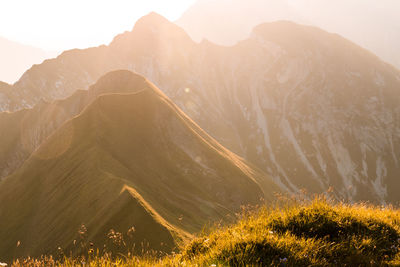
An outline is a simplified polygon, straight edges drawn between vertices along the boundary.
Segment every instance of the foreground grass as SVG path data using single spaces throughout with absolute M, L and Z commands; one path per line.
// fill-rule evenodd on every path
M 116 258 L 109 255 L 96 256 L 92 255 L 88 258 L 65 258 L 61 261 L 56 261 L 51 258 L 31 259 L 16 261 L 13 266 L 49 266 L 53 265 L 66 266 L 97 266 L 241 266 L 245 265 L 262 266 L 377 266 L 385 265 L 400 266 L 400 211 L 389 207 L 383 208 L 360 204 L 354 205 L 334 204 L 323 198 L 318 198 L 309 203 L 289 202 L 274 208 L 262 208 L 255 211 L 245 211 L 240 219 L 235 225 L 217 228 L 196 238 L 182 248 L 180 253 L 159 258 L 152 256 L 139 257 L 118 255 Z

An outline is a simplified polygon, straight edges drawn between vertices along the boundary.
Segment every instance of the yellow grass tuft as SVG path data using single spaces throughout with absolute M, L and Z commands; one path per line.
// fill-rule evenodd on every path
M 377 266 L 385 265 L 394 266 L 400 265 L 400 211 L 392 207 L 380 207 L 369 205 L 364 203 L 351 205 L 342 203 L 334 203 L 322 197 L 317 197 L 312 201 L 305 203 L 301 201 L 287 201 L 273 207 L 263 207 L 256 210 L 246 210 L 242 212 L 240 220 L 233 225 L 224 227 L 217 227 L 192 239 L 189 243 L 182 247 L 180 253 L 160 257 L 156 254 L 149 253 L 140 257 L 130 255 L 92 254 L 84 258 L 76 258 L 66 257 L 56 261 L 51 257 L 43 257 L 39 259 L 28 259 L 15 262 L 13 266 L 24 266 L 35 263 L 39 267 L 50 263 L 59 266 L 81 266 L 83 262 L 88 266 L 242 266 L 246 265 L 257 266 Z

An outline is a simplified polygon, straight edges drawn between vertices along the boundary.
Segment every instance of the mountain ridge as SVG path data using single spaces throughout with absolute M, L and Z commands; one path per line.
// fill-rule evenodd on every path
M 334 4 L 327 0 L 320 1 L 300 0 L 289 1 L 281 0 L 251 0 L 246 2 L 220 0 L 216 1 L 198 1 L 183 14 L 176 22 L 188 32 L 194 40 L 200 41 L 203 37 L 219 44 L 231 45 L 241 40 L 248 38 L 252 28 L 262 23 L 284 20 L 288 20 L 305 25 L 316 26 L 330 32 L 336 33 L 360 45 L 378 55 L 383 60 L 400 69 L 400 59 L 397 55 L 396 49 L 399 45 L 400 39 L 396 37 L 400 23 L 398 17 L 394 11 L 400 8 L 399 2 L 393 1 L 384 1 L 378 7 L 375 2 L 370 0 L 338 1 Z M 223 22 L 218 18 L 224 18 Z
M 31 109 L 27 109 L 12 113 L 0 113 L 0 123 L 2 126 L 0 133 L 3 137 L 3 142 L 0 143 L 0 151 L 1 165 L 0 180 L 18 169 L 21 165 L 40 145 L 52 133 L 65 122 L 79 114 L 89 104 L 96 99 L 97 95 L 115 92 L 132 92 L 132 88 L 127 85 L 132 81 L 143 86 L 150 82 L 143 77 L 138 75 L 127 75 L 124 71 L 115 72 L 111 75 L 105 75 L 101 77 L 100 81 L 92 86 L 87 90 L 79 90 L 67 99 L 50 102 L 42 101 Z M 14 133 L 10 133 L 10 129 L 15 129 Z M 111 91 L 111 85 L 115 85 Z
M 271 180 L 268 187 L 260 188 L 257 179 L 269 180 L 268 176 L 250 167 L 236 155 L 230 153 L 204 132 L 181 111 L 158 89 L 144 78 L 128 71 L 116 71 L 106 75 L 93 87 L 102 90 L 113 87 L 123 93 L 101 93 L 76 116 L 66 121 L 39 146 L 15 173 L 0 181 L 0 216 L 5 219 L 0 221 L 0 227 L 6 235 L 0 245 L 0 257 L 7 260 L 11 255 L 20 256 L 54 253 L 58 245 L 67 251 L 74 248 L 72 241 L 78 238 L 77 233 L 82 223 L 86 226 L 89 240 L 100 247 L 107 242 L 106 236 L 110 228 L 125 234 L 131 226 L 136 227 L 134 243 L 149 242 L 149 248 L 168 252 L 174 249 L 178 241 L 201 229 L 205 223 L 232 216 L 243 205 L 261 203 L 261 198 L 273 200 L 273 190 L 280 191 Z M 21 245 L 13 247 L 19 240 Z M 131 93 L 124 92 L 130 87 Z M 118 81 L 115 86 L 112 81 Z
M 197 44 L 175 25 L 153 15 L 142 20 L 139 24 L 150 23 L 149 27 L 140 26 L 141 31 L 127 32 L 113 43 L 120 49 L 105 46 L 66 53 L 60 58 L 52 61 L 53 67 L 43 66 L 36 68 L 36 76 L 29 79 L 29 71 L 25 77 L 31 85 L 38 84 L 43 92 L 49 91 L 48 95 L 68 95 L 87 86 L 102 73 L 115 68 L 132 70 L 149 78 L 191 118 L 203 129 L 231 151 L 247 160 L 273 177 L 283 190 L 294 192 L 304 188 L 313 193 L 322 193 L 334 186 L 337 198 L 351 201 L 368 200 L 377 203 L 395 203 L 399 200 L 392 188 L 397 184 L 395 175 L 398 171 L 398 156 L 395 152 L 399 144 L 399 126 L 397 122 L 399 111 L 397 107 L 400 78 L 399 71 L 359 46 L 335 34 L 328 33 L 317 28 L 288 22 L 268 23 L 256 28 L 256 34 L 232 47 L 217 46 L 207 41 Z M 154 33 L 151 29 L 155 23 L 161 24 Z

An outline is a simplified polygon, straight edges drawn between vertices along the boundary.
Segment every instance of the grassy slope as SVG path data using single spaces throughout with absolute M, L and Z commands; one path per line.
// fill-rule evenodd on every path
M 206 134 L 177 108 L 157 89 L 148 83 L 147 87 L 135 94 L 124 94 L 102 95 L 79 115 L 66 123 L 45 142 L 15 174 L 5 179 L 0 185 L 0 221 L 1 236 L 0 251 L 2 259 L 53 252 L 58 245 L 68 251 L 72 245 L 72 240 L 79 238 L 76 234 L 81 224 L 85 224 L 88 230 L 88 238 L 96 244 L 103 244 L 109 227 L 125 234 L 131 226 L 135 226 L 135 243 L 139 246 L 146 238 L 151 248 L 169 251 L 176 245 L 176 239 L 185 239 L 189 232 L 199 231 L 210 219 L 219 220 L 232 213 L 242 204 L 258 203 L 263 194 L 256 181 L 262 179 L 262 174 L 246 165 L 241 159 L 226 150 Z M 188 148 L 203 160 L 199 163 L 183 151 Z M 270 182 L 270 193 L 265 196 L 271 198 L 272 192 L 279 190 Z M 21 245 L 16 249 L 16 242 L 21 240 Z M 180 147 L 182 143 L 186 148 Z
M 77 115 L 101 94 L 120 93 L 132 93 L 143 88 L 147 82 L 144 77 L 137 75 L 130 75 L 125 71 L 116 71 L 103 77 L 95 84 L 87 90 L 79 90 L 68 98 L 48 103 L 43 101 L 35 106 L 34 108 L 11 113 L 5 112 L 0 114 L 0 179 L 9 175 L 19 168 L 28 157 L 54 132 L 67 121 Z M 135 84 L 134 88 L 129 85 Z
M 273 208 L 262 208 L 254 212 L 246 212 L 242 219 L 232 226 L 214 229 L 211 233 L 200 236 L 194 239 L 184 247 L 180 253 L 160 259 L 142 258 L 133 257 L 114 259 L 107 257 L 93 257 L 88 262 L 90 266 L 147 266 L 213 266 L 241 266 L 245 265 L 262 266 L 378 266 L 386 265 L 393 266 L 400 266 L 400 211 L 390 208 L 375 207 L 362 204 L 352 205 L 334 204 L 324 199 L 317 199 L 310 203 L 293 203 Z M 74 266 L 80 264 L 81 259 L 67 258 L 62 266 Z
M 399 251 L 400 239 L 400 214 L 399 210 L 384 209 L 362 205 L 349 206 L 341 204 L 333 205 L 322 199 L 318 199 L 313 202 L 304 206 L 298 204 L 279 208 L 274 210 L 262 209 L 256 213 L 250 215 L 232 227 L 218 230 L 208 236 L 198 238 L 193 241 L 183 250 L 181 258 L 190 262 L 203 263 L 218 263 L 226 265 L 254 264 L 259 265 L 278 265 L 284 263 L 291 266 L 324 266 L 328 265 L 337 266 L 354 266 L 374 264 L 379 265 L 389 263 L 393 264 L 400 255 Z

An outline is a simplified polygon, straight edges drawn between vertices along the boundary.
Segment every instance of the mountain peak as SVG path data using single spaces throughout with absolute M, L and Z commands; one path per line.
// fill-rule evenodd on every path
M 135 27 L 137 26 L 146 25 L 155 25 L 170 24 L 171 22 L 161 15 L 155 12 L 150 12 L 150 13 L 142 17 L 136 22 Z
M 171 36 L 177 35 L 182 36 L 186 36 L 189 38 L 186 32 L 180 27 L 174 23 L 170 21 L 164 17 L 154 12 L 152 12 L 145 16 L 144 16 L 137 21 L 133 29 L 133 32 L 151 32 L 158 35 L 162 38 L 165 38 Z
M 168 40 L 174 39 L 179 41 L 192 42 L 188 34 L 181 28 L 177 25 L 171 22 L 162 16 L 154 12 L 152 12 L 147 15 L 139 19 L 136 23 L 131 32 L 126 32 L 115 37 L 110 46 L 119 47 L 119 49 L 124 49 L 121 47 L 129 48 L 131 43 L 138 42 L 137 40 L 140 40 L 140 42 L 145 43 L 146 48 L 153 43 L 164 42 Z
M 101 77 L 95 84 L 91 86 L 89 90 L 89 94 L 93 96 L 98 96 L 102 94 L 113 93 L 133 93 L 142 91 L 149 88 L 153 87 L 151 83 L 147 79 L 140 75 L 136 73 L 126 70 L 117 70 L 108 73 Z
M 148 80 L 142 76 L 136 73 L 132 72 L 128 70 L 116 70 L 108 73 L 99 78 L 99 79 L 94 86 L 103 86 L 110 83 L 114 87 L 119 87 L 136 86 L 136 85 L 145 83 Z
M 167 29 L 178 28 L 180 28 L 178 26 L 168 20 L 164 17 L 154 12 L 152 12 L 147 15 L 144 16 L 139 19 L 138 19 L 133 28 L 132 32 L 138 32 L 142 33 L 144 32 L 161 33 Z

